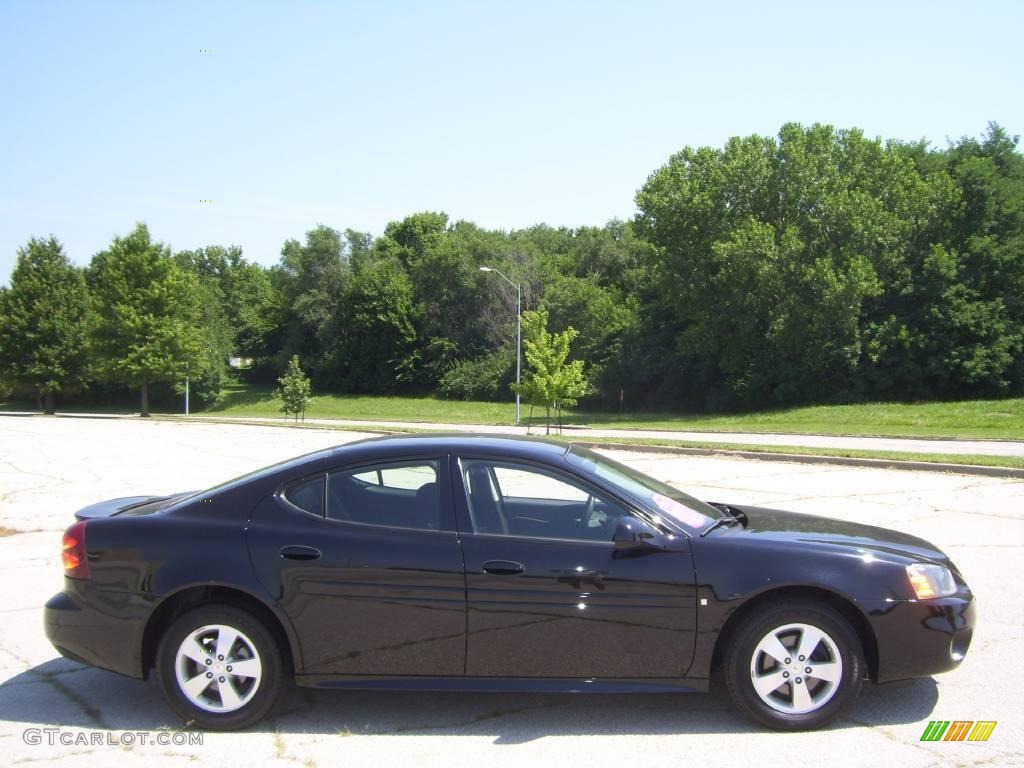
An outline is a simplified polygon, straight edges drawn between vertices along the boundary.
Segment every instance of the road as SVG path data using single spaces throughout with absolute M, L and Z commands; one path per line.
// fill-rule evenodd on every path
M 941 765 L 1024 765 L 1024 720 L 1019 692 L 1024 686 L 1024 595 L 1015 578 L 1024 556 L 1024 480 L 734 459 L 614 452 L 614 456 L 706 499 L 763 504 L 885 525 L 919 535 L 943 547 L 964 571 L 979 597 L 979 624 L 972 649 L 960 669 L 935 678 L 882 687 L 867 686 L 858 703 L 828 730 L 801 735 L 766 732 L 735 712 L 726 695 L 597 696 L 346 693 L 289 688 L 270 719 L 241 734 L 206 733 L 202 745 L 121 744 L 119 740 L 131 732 L 180 727 L 153 683 L 131 680 L 59 659 L 41 632 L 41 605 L 60 588 L 59 535 L 77 507 L 104 497 L 203 487 L 263 464 L 360 436 L 323 430 L 131 420 L 1 418 L 0 423 L 0 525 L 20 532 L 0 537 L 0 740 L 6 764 L 165 767 L 191 761 L 214 765 L 334 766 L 588 766 L 791 766 L 825 762 L 830 768 L 892 764 L 907 768 Z M 921 743 L 919 739 L 929 719 L 999 721 L 987 743 Z M 25 729 L 56 727 L 78 744 L 26 744 Z M 118 744 L 88 744 L 95 735 Z

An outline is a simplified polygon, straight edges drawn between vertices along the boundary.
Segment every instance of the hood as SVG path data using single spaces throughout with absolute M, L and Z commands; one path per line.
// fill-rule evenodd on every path
M 930 543 L 915 536 L 884 528 L 813 515 L 758 507 L 729 505 L 746 516 L 745 528 L 734 527 L 729 529 L 739 535 L 770 541 L 786 542 L 852 549 L 862 552 L 902 557 L 917 561 L 923 560 L 942 564 L 956 570 L 947 555 Z

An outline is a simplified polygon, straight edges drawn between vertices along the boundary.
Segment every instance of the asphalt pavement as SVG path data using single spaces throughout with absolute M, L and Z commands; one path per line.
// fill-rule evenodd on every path
M 958 670 L 932 678 L 880 687 L 870 685 L 844 717 L 825 731 L 797 734 L 770 733 L 737 714 L 726 694 L 604 696 L 325 692 L 289 687 L 270 719 L 243 733 L 205 733 L 202 744 L 154 744 L 157 733 L 187 739 L 154 683 L 128 679 L 59 658 L 42 633 L 42 604 L 62 586 L 58 536 L 78 507 L 103 498 L 144 493 L 165 493 L 207 486 L 277 460 L 362 436 L 325 430 L 113 419 L 0 418 L 0 525 L 6 529 L 0 539 L 0 742 L 4 764 L 89 766 L 206 764 L 224 766 L 454 766 L 711 766 L 894 765 L 911 768 L 939 765 L 1024 765 L 1024 716 L 1019 693 L 1024 685 L 1024 600 L 1016 579 L 1024 554 L 1024 480 L 737 459 L 614 452 L 613 456 L 708 500 L 769 505 L 892 527 L 929 539 L 949 552 L 978 594 L 979 623 L 968 658 Z M 988 742 L 920 742 L 921 733 L 930 719 L 999 721 Z

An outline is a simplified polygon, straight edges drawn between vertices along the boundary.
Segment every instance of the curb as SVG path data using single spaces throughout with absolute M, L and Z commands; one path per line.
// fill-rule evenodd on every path
M 411 434 L 404 431 L 384 428 L 296 422 L 285 422 L 279 423 L 241 418 L 227 418 L 219 419 L 207 417 L 194 418 L 170 415 L 159 415 L 151 417 L 154 421 L 169 421 L 192 424 L 239 424 L 252 426 L 299 429 L 305 429 L 340 432 L 353 432 L 386 435 L 398 435 Z
M 828 433 L 803 431 L 799 432 L 782 432 L 771 430 L 739 430 L 740 433 L 786 437 L 807 437 L 872 438 L 902 440 L 901 439 L 938 442 L 947 441 L 993 442 L 1024 443 L 1024 438 L 1002 437 L 979 437 L 919 435 L 905 435 L 867 432 L 859 433 L 836 432 Z M 581 424 L 577 425 L 562 425 L 562 429 L 600 429 L 604 427 L 626 431 L 673 431 L 657 428 L 616 426 L 612 424 Z M 695 427 L 677 431 L 712 434 L 737 434 L 737 430 L 697 428 Z
M 688 447 L 682 446 L 658 446 L 618 443 L 613 440 L 599 441 L 571 440 L 570 442 L 586 447 L 644 453 L 654 453 L 702 456 L 717 456 L 767 461 L 779 461 L 792 463 L 841 465 L 865 468 L 888 469 L 960 474 L 993 477 L 1024 479 L 1024 469 L 1017 468 L 930 462 L 817 455 Z M 304 425 L 300 423 L 269 424 L 264 421 L 248 421 L 240 419 L 215 419 L 202 417 L 203 423 L 231 424 L 238 423 L 259 426 L 277 426 L 362 432 L 386 435 L 416 434 L 382 428 L 347 427 L 334 425 Z M 182 417 L 166 416 L 160 418 L 191 423 L 199 423 Z

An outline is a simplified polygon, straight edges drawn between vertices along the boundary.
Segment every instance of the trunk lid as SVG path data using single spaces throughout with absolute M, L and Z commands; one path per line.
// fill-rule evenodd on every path
M 111 499 L 95 503 L 78 510 L 74 515 L 76 520 L 85 520 L 122 515 L 144 515 L 151 514 L 173 503 L 194 493 L 190 491 L 169 496 L 134 496 Z

